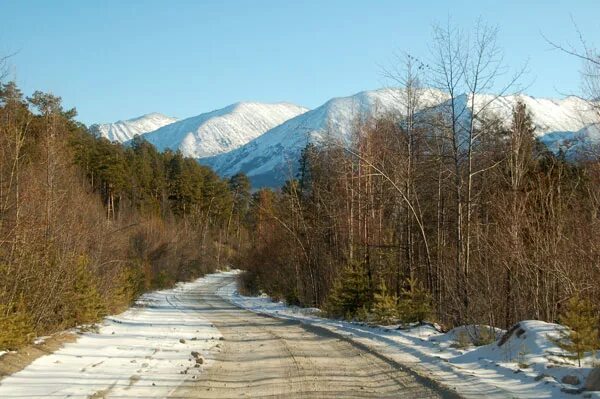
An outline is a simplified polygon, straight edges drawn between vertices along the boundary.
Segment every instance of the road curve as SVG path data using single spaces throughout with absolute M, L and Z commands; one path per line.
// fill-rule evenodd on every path
M 195 293 L 203 316 L 212 322 L 223 334 L 224 340 L 219 343 L 220 351 L 216 351 L 212 366 L 208 368 L 195 380 L 187 381 L 169 396 L 173 398 L 330 398 L 421 398 L 458 397 L 454 393 L 390 361 L 355 344 L 343 337 L 322 328 L 256 314 L 239 308 L 216 295 L 218 288 L 231 282 L 234 277 L 224 275 Z

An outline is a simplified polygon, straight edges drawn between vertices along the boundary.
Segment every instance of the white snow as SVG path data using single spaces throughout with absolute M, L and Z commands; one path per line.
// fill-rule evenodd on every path
M 375 351 L 438 381 L 468 398 L 479 398 L 483 396 L 491 398 L 548 398 L 581 397 L 582 393 L 574 395 L 561 390 L 581 388 L 592 366 L 591 356 L 587 358 L 583 368 L 579 368 L 561 355 L 561 351 L 552 340 L 563 326 L 537 321 L 524 321 L 519 323 L 520 331 L 516 329 L 500 347 L 497 341 L 485 346 L 461 348 L 456 345 L 457 336 L 462 332 L 467 332 L 479 327 L 463 326 L 444 334 L 427 325 L 416 327 L 406 330 L 398 330 L 394 326 L 382 327 L 329 319 L 319 316 L 319 309 L 304 309 L 286 305 L 281 302 L 274 302 L 266 296 L 256 297 L 241 296 L 237 291 L 236 284 L 232 283 L 220 289 L 217 294 L 233 303 L 254 312 L 287 319 L 292 319 L 326 328 L 368 346 Z M 560 382 L 567 375 L 577 376 L 581 382 L 577 387 Z M 586 397 L 600 398 L 600 392 L 585 392 Z M 503 335 L 504 331 L 498 330 L 498 336 Z
M 217 155 L 238 148 L 272 128 L 307 111 L 306 108 L 289 103 L 276 103 L 240 102 L 221 109 L 191 117 L 171 124 L 144 135 L 145 139 L 162 151 L 166 149 L 180 150 L 184 156 L 199 158 Z
M 326 135 L 348 142 L 354 125 L 358 119 L 388 114 L 402 115 L 406 112 L 401 89 L 392 89 L 388 88 L 358 93 L 348 97 L 334 98 L 321 106 L 282 123 L 238 148 L 214 157 L 202 159 L 202 162 L 214 168 L 220 174 L 227 177 L 242 170 L 252 178 L 255 184 L 262 185 L 279 186 L 287 179 L 294 177 L 298 160 L 302 149 L 310 142 L 317 143 Z M 532 115 L 533 122 L 538 136 L 560 139 L 566 134 L 572 134 L 597 121 L 598 116 L 597 111 L 587 102 L 576 97 L 570 97 L 560 100 L 533 97 L 524 95 L 498 97 L 490 95 L 477 95 L 475 105 L 476 112 L 484 107 L 488 113 L 497 115 L 507 121 L 511 120 L 513 107 L 519 99 L 523 101 Z M 424 89 L 421 94 L 420 109 L 424 112 L 437 112 L 448 106 L 448 97 L 444 93 L 430 89 Z M 470 114 L 461 110 L 461 105 L 466 106 L 470 97 L 466 95 L 457 96 L 459 112 L 465 119 L 470 119 Z
M 96 135 L 100 137 L 104 137 L 111 141 L 122 143 L 132 139 L 136 135 L 142 135 L 174 122 L 178 119 L 158 113 L 151 113 L 133 119 L 123 120 L 112 123 L 97 124 L 90 126 L 90 130 Z
M 193 282 L 178 284 L 174 289 L 159 291 L 143 295 L 132 308 L 119 315 L 107 317 L 96 332 L 84 332 L 76 342 L 69 343 L 54 353 L 37 359 L 23 370 L 0 380 L 0 398 L 88 398 L 95 394 L 99 397 L 165 397 L 179 386 L 185 378 L 193 378 L 211 363 L 210 349 L 214 347 L 221 335 L 217 329 L 201 315 L 193 295 L 209 280 L 200 279 Z M 199 368 L 194 368 L 195 360 L 191 355 L 191 351 L 198 351 L 206 362 Z
M 366 91 L 347 97 L 334 98 L 317 108 L 295 117 L 275 127 L 239 148 L 211 158 L 205 158 L 201 162 L 213 167 L 220 175 L 229 176 L 241 171 L 252 177 L 269 174 L 275 186 L 294 175 L 300 153 L 307 143 L 320 141 L 326 133 L 337 139 L 347 140 L 357 119 L 376 115 L 403 112 L 402 90 L 386 88 L 372 91 Z M 448 98 L 437 90 L 423 90 L 421 98 L 421 107 L 428 107 L 438 104 Z

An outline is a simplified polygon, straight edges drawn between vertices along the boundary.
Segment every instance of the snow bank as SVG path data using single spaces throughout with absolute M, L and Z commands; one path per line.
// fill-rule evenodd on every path
M 377 327 L 319 317 L 319 309 L 303 309 L 272 301 L 267 297 L 244 297 L 236 291 L 236 283 L 221 287 L 217 294 L 239 306 L 255 312 L 282 318 L 292 319 L 326 328 L 365 345 L 385 356 L 410 367 L 421 374 L 432 378 L 447 386 L 456 389 L 462 396 L 477 398 L 484 396 L 491 398 L 550 398 L 575 397 L 584 395 L 581 391 L 587 375 L 591 369 L 590 359 L 582 369 L 576 367 L 562 356 L 562 352 L 553 341 L 562 326 L 536 321 L 523 321 L 507 332 L 497 329 L 493 332 L 498 339 L 487 345 L 476 347 L 472 345 L 462 346 L 456 344 L 461 334 L 475 335 L 491 328 L 487 326 L 464 326 L 456 328 L 445 334 L 438 332 L 433 326 L 424 325 L 401 331 L 396 326 Z M 574 376 L 581 384 L 573 385 L 561 382 L 566 375 L 573 382 Z M 600 398 L 600 392 L 584 392 L 586 397 Z
M 518 322 L 502 337 L 498 341 L 472 350 L 464 354 L 450 359 L 452 363 L 466 367 L 494 367 L 506 373 L 522 374 L 524 382 L 534 381 L 554 385 L 566 393 L 580 390 L 593 366 L 593 358 L 590 354 L 582 363 L 583 367 L 579 368 L 556 343 L 565 327 L 557 324 L 531 320 Z M 576 380 L 580 383 L 573 384 Z
M 154 292 L 142 296 L 133 307 L 119 315 L 107 317 L 96 332 L 84 332 L 76 342 L 67 344 L 53 354 L 39 358 L 23 370 L 5 378 L 0 383 L 0 398 L 39 398 L 54 397 L 58 398 L 119 397 L 165 397 L 182 383 L 185 378 L 194 379 L 210 361 L 210 350 L 221 335 L 213 325 L 201 316 L 199 305 L 195 299 L 206 280 L 200 279 L 194 282 L 179 284 L 173 289 Z M 208 360 L 197 366 L 191 351 L 199 352 L 203 358 Z

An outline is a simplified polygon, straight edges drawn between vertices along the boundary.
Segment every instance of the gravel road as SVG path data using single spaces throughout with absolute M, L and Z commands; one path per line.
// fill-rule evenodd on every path
M 222 286 L 232 282 L 233 276 L 223 276 L 195 293 L 204 317 L 211 321 L 221 332 L 224 339 L 220 341 L 212 366 L 207 369 L 195 381 L 186 381 L 170 396 L 176 398 L 334 398 L 415 398 L 458 397 L 453 392 L 439 386 L 433 381 L 423 378 L 375 353 L 327 330 L 294 322 L 256 314 L 239 308 L 216 295 L 216 291 Z

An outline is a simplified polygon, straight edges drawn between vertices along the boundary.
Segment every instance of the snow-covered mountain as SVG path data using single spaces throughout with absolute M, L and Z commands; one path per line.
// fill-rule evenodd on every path
M 99 135 L 114 141 L 126 142 L 138 133 L 162 151 L 166 149 L 179 150 L 186 156 L 197 158 L 202 163 L 212 167 L 222 176 L 230 176 L 240 171 L 245 172 L 252 179 L 254 187 L 265 186 L 276 187 L 295 175 L 301 151 L 309 142 L 318 143 L 327 135 L 343 141 L 349 140 L 357 119 L 381 116 L 387 114 L 399 116 L 405 113 L 403 90 L 390 88 L 361 92 L 351 96 L 332 99 L 312 111 L 290 103 L 273 103 L 240 102 L 221 109 L 177 121 L 173 118 L 155 113 L 132 119 L 109 124 L 94 125 L 92 129 Z M 489 95 L 478 95 L 476 99 L 476 109 L 486 108 L 486 113 L 494 114 L 509 122 L 517 100 L 524 102 L 532 116 L 538 137 L 553 151 L 563 149 L 571 153 L 588 149 L 590 144 L 600 144 L 598 109 L 594 109 L 587 101 L 571 96 L 560 100 L 534 97 L 524 95 L 496 97 Z M 420 108 L 422 112 L 429 113 L 443 112 L 449 104 L 448 95 L 432 89 L 423 89 L 420 93 Z M 459 110 L 469 104 L 470 96 L 463 95 L 454 98 Z M 472 115 L 463 111 L 461 121 L 468 122 Z
M 382 115 L 388 113 L 403 114 L 405 108 L 401 89 L 382 89 L 362 92 L 352 96 L 332 99 L 323 105 L 285 122 L 235 150 L 216 156 L 201 160 L 201 162 L 212 167 L 221 175 L 229 176 L 239 171 L 246 173 L 252 180 L 254 186 L 279 186 L 287 179 L 294 176 L 301 151 L 308 142 L 319 142 L 325 134 L 347 141 L 357 118 Z M 585 127 L 595 122 L 598 115 L 587 102 L 576 97 L 570 97 L 560 100 L 537 98 L 525 95 L 497 97 L 489 95 L 476 96 L 476 110 L 484 107 L 488 113 L 494 114 L 509 122 L 513 108 L 519 99 L 525 104 L 532 115 L 533 122 L 536 126 L 536 133 L 551 149 L 554 142 L 568 138 L 580 131 L 580 135 L 586 135 Z M 448 98 L 443 93 L 430 89 L 421 92 L 421 107 L 424 112 L 437 112 L 448 106 Z M 461 103 L 466 106 L 469 96 L 463 95 L 455 99 L 460 110 Z M 463 116 L 467 121 L 470 117 L 466 111 Z
M 96 124 L 90 126 L 90 130 L 96 135 L 100 137 L 104 137 L 111 141 L 114 141 L 122 143 L 132 139 L 136 135 L 142 135 L 160 128 L 176 121 L 177 119 L 158 113 L 151 113 L 136 118 L 118 121 L 114 123 Z
M 144 135 L 145 139 L 162 151 L 166 149 L 179 150 L 186 156 L 197 158 L 212 156 L 236 149 L 261 135 L 270 129 L 281 124 L 290 119 L 306 112 L 306 108 L 289 103 L 273 103 L 241 102 L 220 109 L 178 121 L 160 128 Z
M 536 127 L 536 135 L 541 138 L 551 134 L 555 137 L 562 132 L 569 133 L 576 132 L 597 120 L 598 114 L 592 105 L 587 101 L 577 97 L 571 96 L 561 99 L 538 98 L 525 95 L 517 95 L 499 96 L 484 94 L 475 96 L 475 112 L 480 114 L 494 115 L 507 122 L 511 121 L 513 109 L 519 100 L 524 104 L 532 116 L 532 121 Z M 471 117 L 470 113 L 462 110 L 468 110 L 471 102 L 471 96 L 465 95 L 459 95 L 454 101 L 463 122 L 468 122 Z M 441 112 L 449 114 L 443 110 L 449 108 L 449 100 L 426 111 L 430 113 Z
M 279 186 L 287 179 L 294 176 L 298 159 L 302 150 L 308 142 L 319 142 L 325 133 L 339 139 L 348 139 L 357 118 L 383 115 L 390 113 L 402 113 L 405 108 L 401 89 L 380 89 L 378 90 L 361 92 L 353 96 L 336 98 L 330 100 L 321 106 L 289 120 L 235 150 L 213 157 L 202 159 L 201 163 L 211 166 L 221 175 L 228 176 L 240 171 L 247 173 L 255 186 Z M 429 107 L 439 104 L 448 98 L 441 92 L 427 89 L 421 93 L 420 102 L 422 107 Z
M 576 159 L 585 158 L 589 156 L 598 156 L 600 153 L 600 124 L 593 123 L 575 132 L 569 131 L 564 132 L 548 133 L 539 139 L 552 151 L 556 153 L 560 150 L 564 151 L 565 155 L 570 159 Z

